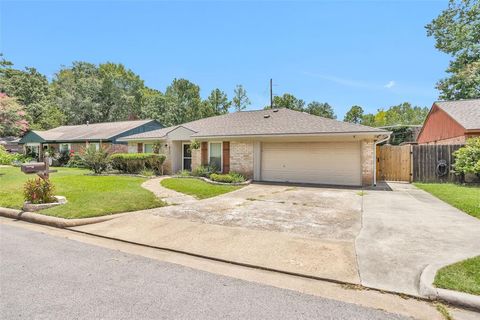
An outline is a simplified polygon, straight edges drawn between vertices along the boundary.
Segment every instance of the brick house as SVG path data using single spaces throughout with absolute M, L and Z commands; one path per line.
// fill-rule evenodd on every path
M 480 136 L 480 99 L 471 99 L 469 100 L 447 101 L 438 101 L 434 103 L 423 125 L 417 141 L 420 144 L 464 144 L 468 138 Z
M 129 136 L 119 139 L 128 143 L 128 149 L 131 153 L 150 151 L 155 144 L 160 147 L 160 152 L 167 156 L 165 167 L 166 173 L 175 173 L 181 170 L 191 170 L 201 165 L 212 165 L 224 173 L 237 172 L 258 181 L 289 182 L 341 185 L 372 185 L 375 181 L 375 142 L 387 138 L 390 132 L 381 129 L 337 121 L 287 109 L 263 110 L 237 112 L 203 119 L 179 125 Z M 190 148 L 193 140 L 199 148 Z
M 127 142 L 118 141 L 119 138 L 129 135 L 146 132 L 162 128 L 161 124 L 154 120 L 137 120 L 133 121 L 127 121 L 86 124 L 81 125 L 61 126 L 50 130 L 42 131 L 30 131 L 21 138 L 19 142 L 26 154 L 35 154 L 38 160 L 43 159 L 43 155 L 45 150 L 52 148 L 57 152 L 68 151 L 78 153 L 84 148 L 90 145 L 95 145 L 97 149 L 101 146 L 108 149 L 111 152 L 127 152 Z

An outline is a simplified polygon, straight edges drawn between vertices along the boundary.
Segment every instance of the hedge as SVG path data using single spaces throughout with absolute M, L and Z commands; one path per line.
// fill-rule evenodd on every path
M 162 174 L 162 166 L 166 158 L 166 156 L 162 154 L 148 153 L 119 153 L 111 155 L 112 168 L 126 173 L 138 173 L 145 169 L 149 169 L 153 170 L 157 173 Z

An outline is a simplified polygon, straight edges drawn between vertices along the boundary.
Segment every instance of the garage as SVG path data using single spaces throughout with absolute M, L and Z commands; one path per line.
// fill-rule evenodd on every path
M 361 179 L 361 155 L 359 142 L 269 142 L 267 143 L 262 143 L 261 156 L 261 180 L 275 182 L 311 183 L 320 184 L 343 185 L 358 186 L 362 184 Z

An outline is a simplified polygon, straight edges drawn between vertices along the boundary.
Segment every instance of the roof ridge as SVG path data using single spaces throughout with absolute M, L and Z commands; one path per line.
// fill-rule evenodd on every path
M 433 103 L 442 102 L 452 102 L 467 101 L 471 101 L 480 100 L 480 96 L 479 98 L 473 98 L 465 99 L 449 100 L 438 100 Z

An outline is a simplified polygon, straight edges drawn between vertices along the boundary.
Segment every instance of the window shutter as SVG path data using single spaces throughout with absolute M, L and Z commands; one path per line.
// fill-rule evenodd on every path
M 137 152 L 139 153 L 143 153 L 143 143 L 138 143 L 137 146 Z
M 201 164 L 204 165 L 208 165 L 208 142 L 202 142 L 201 145 Z
M 224 141 L 223 144 L 223 167 L 222 169 L 223 173 L 229 173 L 230 171 L 230 145 L 229 141 Z

